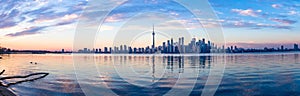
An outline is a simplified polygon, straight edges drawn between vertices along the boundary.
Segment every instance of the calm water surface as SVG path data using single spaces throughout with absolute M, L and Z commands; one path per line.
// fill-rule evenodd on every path
M 132 55 L 102 55 L 80 54 L 75 57 L 70 54 L 20 54 L 2 55 L 3 59 L 0 59 L 0 70 L 4 69 L 7 71 L 1 76 L 24 75 L 36 72 L 47 72 L 51 74 L 46 77 L 32 82 L 25 82 L 20 84 L 9 86 L 10 90 L 19 95 L 26 95 L 30 96 L 39 95 L 59 95 L 63 96 L 70 95 L 84 95 L 85 92 L 89 95 L 111 95 L 110 93 L 117 95 L 162 95 L 167 94 L 172 90 L 176 90 L 173 92 L 181 92 L 177 90 L 185 90 L 191 95 L 201 95 L 211 69 L 225 64 L 226 68 L 224 72 L 222 81 L 215 94 L 221 96 L 259 95 L 278 95 L 282 96 L 291 95 L 300 95 L 300 53 L 265 53 L 261 54 L 257 53 L 255 54 L 238 54 L 216 55 L 200 55 L 196 56 L 190 55 Z M 14 82 L 14 79 L 9 81 L 3 81 L 3 83 Z M 32 64 L 28 62 L 37 62 L 37 64 Z M 181 80 L 183 82 L 177 82 Z

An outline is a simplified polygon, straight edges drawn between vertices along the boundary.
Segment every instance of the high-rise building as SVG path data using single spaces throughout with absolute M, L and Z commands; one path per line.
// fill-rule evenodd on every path
M 102 51 L 99 47 L 99 53 L 103 52 Z
M 110 54 L 113 50 L 112 47 L 109 47 L 109 52 Z
M 63 49 L 62 48 L 61 53 L 64 53 L 66 51 Z
M 191 52 L 196 52 L 196 38 L 192 38 L 191 45 Z
M 99 53 L 99 51 L 96 47 L 95 53 Z
M 181 44 L 181 39 L 180 37 L 178 43 L 177 47 L 179 51 L 180 53 L 181 51 L 182 46 L 181 48 L 181 46 L 182 42 Z
M 129 51 L 127 49 L 127 47 L 128 46 L 124 45 L 124 52 L 125 52 Z
M 173 37 L 172 39 L 171 37 L 171 44 L 170 49 L 170 53 L 173 53 L 174 51 L 174 50 Z
M 132 53 L 132 49 L 133 48 L 129 47 L 129 53 Z
M 106 47 L 104 47 L 104 53 L 108 53 L 108 48 Z
M 181 40 L 182 40 L 181 43 L 181 52 L 184 53 L 185 53 L 185 48 L 184 41 L 184 37 L 182 37 Z
M 162 51 L 162 53 L 166 53 L 166 49 L 167 50 L 165 42 L 163 42 Z
M 123 51 L 123 47 L 124 46 L 120 45 L 120 52 L 118 53 L 122 53 Z
M 170 51 L 171 46 L 170 41 L 171 40 L 167 40 L 167 53 L 171 52 Z
M 84 48 L 83 52 L 86 53 L 88 52 L 88 48 Z
M 294 49 L 295 51 L 299 50 L 298 44 L 294 44 Z

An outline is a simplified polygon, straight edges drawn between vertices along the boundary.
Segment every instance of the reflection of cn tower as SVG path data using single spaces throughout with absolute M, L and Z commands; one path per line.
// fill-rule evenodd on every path
M 152 56 L 152 79 L 153 77 L 152 82 L 154 82 L 155 78 L 155 56 Z

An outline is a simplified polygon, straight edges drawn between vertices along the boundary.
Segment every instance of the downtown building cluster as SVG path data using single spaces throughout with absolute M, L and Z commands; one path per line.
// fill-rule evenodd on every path
M 143 47 L 133 47 L 126 45 L 120 45 L 118 48 L 117 46 L 111 47 L 105 47 L 102 49 L 98 48 L 90 50 L 91 49 L 86 48 L 79 50 L 78 49 L 78 53 L 109 53 L 132 54 L 151 54 L 155 53 L 166 54 L 170 54 L 189 53 L 216 53 L 238 53 L 257 52 L 274 52 L 293 51 L 300 51 L 298 44 L 294 44 L 294 48 L 292 49 L 284 48 L 284 46 L 283 45 L 277 48 L 278 49 L 273 48 L 269 48 L 265 47 L 264 49 L 251 49 L 238 48 L 237 46 L 233 46 L 227 47 L 225 50 L 224 45 L 221 47 L 219 47 L 210 41 L 206 41 L 203 37 L 202 41 L 201 39 L 197 40 L 196 38 L 192 38 L 190 42 L 186 45 L 185 44 L 185 38 L 183 37 L 178 38 L 178 41 L 172 39 L 165 41 L 167 42 L 162 42 L 162 45 L 156 47 L 155 44 L 155 34 L 154 27 L 153 25 L 152 40 L 152 44 L 151 46 Z
M 85 48 L 82 50 L 77 51 L 80 53 L 120 53 L 139 54 L 146 54 L 161 53 L 165 54 L 182 53 L 202 53 L 221 52 L 225 52 L 224 47 L 223 45 L 222 49 L 217 49 L 217 46 L 216 46 L 212 43 L 210 41 L 206 42 L 204 38 L 202 40 L 198 40 L 197 42 L 196 38 L 192 38 L 192 40 L 187 44 L 189 45 L 185 45 L 184 37 L 182 37 L 178 38 L 178 42 L 175 42 L 172 37 L 171 39 L 166 41 L 167 42 L 163 42 L 161 46 L 156 47 L 155 44 L 155 35 L 154 26 L 153 24 L 152 39 L 152 44 L 151 46 L 136 48 L 137 47 L 132 47 L 125 45 L 120 45 L 118 48 L 117 46 L 111 47 L 104 47 L 103 50 L 99 48 L 100 49 L 94 49 L 90 50 L 87 48 Z
M 243 53 L 258 52 L 281 52 L 296 51 L 300 51 L 298 44 L 294 44 L 293 47 L 294 48 L 288 48 L 283 45 L 280 46 L 276 48 L 272 48 L 264 47 L 263 49 L 249 48 L 247 49 L 243 48 L 239 48 L 236 46 L 232 46 L 228 47 L 225 51 L 227 52 L 225 53 Z
M 179 39 L 178 37 L 178 41 L 173 40 L 173 38 L 170 39 L 165 42 L 162 42 L 162 45 L 156 47 L 154 42 L 150 48 L 150 46 L 142 47 L 131 47 L 127 45 L 120 45 L 118 48 L 117 46 L 111 47 L 104 47 L 103 49 L 99 48 L 90 49 L 86 48 L 82 49 L 77 52 L 81 53 L 120 53 L 139 54 L 147 54 L 160 53 L 164 54 L 185 53 L 199 53 L 224 52 L 224 46 L 222 49 L 217 47 L 214 43 L 212 43 L 209 41 L 206 42 L 204 38 L 201 40 L 196 41 L 198 40 L 196 38 L 192 38 L 192 39 L 186 46 L 184 42 L 184 37 L 180 37 Z

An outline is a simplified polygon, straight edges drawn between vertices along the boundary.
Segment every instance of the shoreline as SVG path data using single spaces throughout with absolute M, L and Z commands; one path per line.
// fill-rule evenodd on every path
M 6 87 L 0 86 L 0 95 L 3 96 L 18 96 L 15 94 L 10 90 Z

